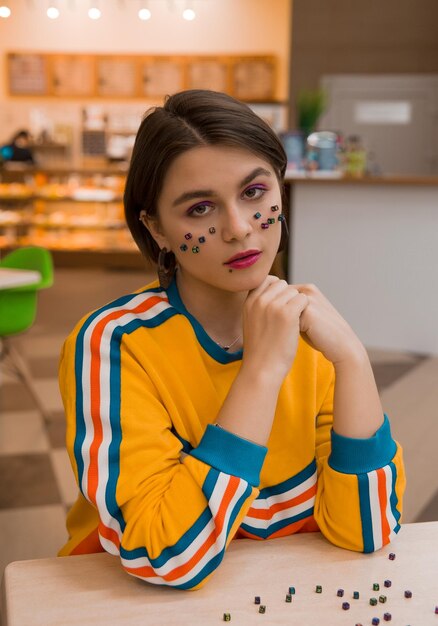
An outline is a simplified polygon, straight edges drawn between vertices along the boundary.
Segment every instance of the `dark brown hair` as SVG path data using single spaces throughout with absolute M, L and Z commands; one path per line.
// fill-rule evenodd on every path
M 206 90 L 187 90 L 167 97 L 163 106 L 153 108 L 146 112 L 138 131 L 128 172 L 124 196 L 125 217 L 132 235 L 144 257 L 156 262 L 158 257 L 159 248 L 149 232 L 139 219 L 140 211 L 145 210 L 147 216 L 153 218 L 157 216 L 157 205 L 167 172 L 174 159 L 186 151 L 195 147 L 217 145 L 239 147 L 255 153 L 271 165 L 278 179 L 283 197 L 283 212 L 286 208 L 283 180 L 287 163 L 287 159 L 282 143 L 270 126 L 251 110 L 249 106 L 223 93 Z M 285 245 L 285 236 L 283 228 L 280 249 Z

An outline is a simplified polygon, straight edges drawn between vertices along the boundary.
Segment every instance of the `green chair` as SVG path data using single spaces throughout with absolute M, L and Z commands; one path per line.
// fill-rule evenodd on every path
M 41 276 L 40 282 L 34 284 L 0 290 L 0 362 L 26 385 L 45 421 L 49 421 L 51 417 L 41 400 L 39 394 L 28 365 L 12 342 L 10 338 L 29 329 L 35 321 L 37 309 L 37 290 L 49 287 L 53 284 L 53 265 L 51 253 L 44 248 L 31 246 L 17 249 L 5 256 L 0 262 L 0 268 L 23 269 L 37 271 Z

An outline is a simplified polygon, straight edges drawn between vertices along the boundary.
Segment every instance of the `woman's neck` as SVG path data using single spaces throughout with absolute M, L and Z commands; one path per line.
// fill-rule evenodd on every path
M 217 343 L 223 347 L 233 343 L 233 351 L 242 346 L 242 311 L 248 292 L 229 292 L 196 280 L 192 277 L 187 278 L 177 271 L 176 280 L 180 297 L 189 313 L 199 322 L 210 337 Z

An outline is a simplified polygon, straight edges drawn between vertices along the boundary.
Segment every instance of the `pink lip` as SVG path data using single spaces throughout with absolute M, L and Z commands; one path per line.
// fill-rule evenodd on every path
M 235 255 L 225 262 L 224 264 L 234 269 L 242 269 L 250 266 L 257 262 L 261 255 L 261 251 L 257 250 L 248 250 Z

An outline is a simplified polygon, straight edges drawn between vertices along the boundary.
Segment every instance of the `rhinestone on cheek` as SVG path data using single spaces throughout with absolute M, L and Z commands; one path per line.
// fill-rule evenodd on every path
M 191 233 L 187 233 L 186 235 L 185 233 L 185 239 L 188 240 L 192 238 L 192 234 Z
M 215 227 L 210 227 L 209 229 L 209 233 L 212 234 L 214 234 L 216 231 Z
M 181 246 L 180 244 L 180 250 L 184 252 L 185 251 L 187 251 L 188 247 L 186 244 L 182 244 Z
M 200 249 L 198 246 L 193 246 L 192 249 L 192 253 L 199 253 Z

